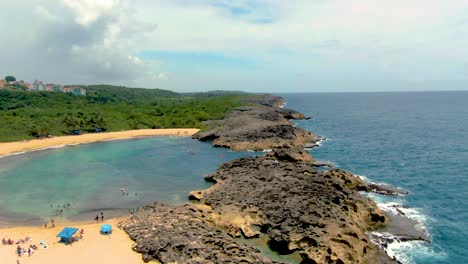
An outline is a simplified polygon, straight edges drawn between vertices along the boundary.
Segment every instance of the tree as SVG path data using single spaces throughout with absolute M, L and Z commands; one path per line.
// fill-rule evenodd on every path
M 29 125 L 28 131 L 29 135 L 30 135 L 37 138 L 41 138 L 46 137 L 50 134 L 49 131 L 49 127 L 46 121 L 48 121 L 44 118 L 39 118 L 41 119 L 36 120 Z
M 80 128 L 80 120 L 76 118 L 71 114 L 67 114 L 63 117 L 62 121 L 68 129 L 69 130 L 73 130 L 78 128 L 79 126 Z
M 12 82 L 16 81 L 16 78 L 13 76 L 6 76 L 5 79 L 6 82 Z
M 101 113 L 92 112 L 92 113 L 85 117 L 86 125 L 90 127 L 95 130 L 95 129 L 100 128 L 102 129 L 105 128 L 106 124 L 101 114 Z

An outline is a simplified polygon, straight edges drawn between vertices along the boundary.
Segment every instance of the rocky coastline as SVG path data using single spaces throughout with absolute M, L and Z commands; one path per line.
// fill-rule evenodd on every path
M 390 230 L 395 218 L 380 210 L 372 200 L 363 196 L 359 192 L 373 192 L 389 195 L 401 194 L 400 189 L 368 183 L 348 172 L 317 161 L 304 149 L 317 144 L 322 138 L 296 126 L 289 120 L 308 118 L 293 110 L 282 108 L 283 98 L 269 95 L 258 95 L 250 98 L 244 102 L 244 106 L 237 108 L 224 119 L 206 122 L 206 129 L 195 134 L 193 138 L 203 141 L 212 141 L 214 146 L 229 148 L 236 151 L 245 150 L 269 150 L 264 156 L 237 159 L 223 164 L 212 174 L 204 178 L 214 184 L 206 190 L 195 190 L 189 193 L 190 204 L 181 205 L 153 204 L 140 209 L 129 219 L 120 224 L 135 243 L 134 250 L 143 254 L 144 261 L 154 260 L 165 263 L 278 263 L 262 255 L 256 248 L 241 242 L 239 238 L 252 238 L 265 237 L 269 248 L 281 255 L 295 254 L 299 256 L 298 263 L 399 263 L 385 254 L 385 239 L 379 240 L 368 233 L 375 230 Z M 421 234 L 404 234 L 405 238 L 412 240 Z

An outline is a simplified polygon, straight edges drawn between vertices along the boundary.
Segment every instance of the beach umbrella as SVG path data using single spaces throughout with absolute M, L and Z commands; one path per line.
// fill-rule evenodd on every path
M 101 226 L 100 230 L 101 234 L 111 234 L 112 232 L 112 226 L 109 224 L 105 224 Z
M 57 236 L 58 237 L 60 237 L 62 242 L 69 243 L 72 237 L 78 230 L 78 228 L 69 227 L 65 227 Z

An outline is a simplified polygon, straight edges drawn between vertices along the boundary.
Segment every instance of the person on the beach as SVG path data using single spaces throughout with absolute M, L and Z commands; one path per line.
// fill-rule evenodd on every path
M 55 226 L 55 221 L 52 217 L 51 219 L 51 227 L 54 228 Z
M 104 216 L 102 211 L 101 213 L 101 220 L 103 223 L 104 220 Z
M 99 215 L 97 214 L 94 219 L 95 219 L 97 223 L 99 220 Z
M 23 250 L 20 245 L 18 245 L 16 251 L 17 249 L 17 253 L 19 257 L 21 257 Z
M 63 209 L 60 209 L 60 216 L 63 216 Z
M 28 255 L 31 256 L 34 252 L 33 248 L 31 247 L 29 247 L 28 251 Z

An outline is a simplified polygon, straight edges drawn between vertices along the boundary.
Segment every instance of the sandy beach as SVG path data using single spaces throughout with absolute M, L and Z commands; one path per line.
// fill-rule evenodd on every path
M 69 136 L 61 136 L 57 137 L 16 142 L 0 143 L 0 156 L 10 154 L 19 153 L 27 151 L 38 150 L 58 146 L 88 143 L 111 140 L 153 136 L 190 136 L 199 131 L 199 129 L 189 128 L 178 128 L 176 129 L 148 129 L 134 130 L 115 132 L 97 133 Z
M 26 250 L 32 243 L 40 247 L 29 257 L 27 253 L 20 257 L 16 253 L 16 249 L 17 245 L 6 245 L 0 244 L 0 264 L 16 264 L 18 259 L 21 264 L 58 264 L 63 263 L 74 264 L 93 263 L 134 264 L 144 263 L 141 254 L 137 253 L 132 250 L 133 243 L 125 232 L 117 227 L 117 223 L 124 218 L 118 218 L 104 222 L 113 226 L 113 233 L 109 236 L 100 234 L 99 232 L 102 222 L 96 223 L 57 223 L 57 226 L 53 228 L 35 227 L 20 227 L 0 229 L 0 238 L 12 239 L 16 241 L 27 236 L 32 237 L 31 241 L 19 245 Z M 75 227 L 80 229 L 84 229 L 83 239 L 68 245 L 60 242 L 56 235 L 65 227 Z M 48 246 L 45 250 L 39 243 L 45 240 Z
M 11 245 L 4 245 L 0 242 L 0 264 L 14 264 L 18 261 L 22 264 L 44 264 L 65 263 L 74 264 L 91 263 L 136 264 L 143 263 L 142 255 L 132 250 L 133 242 L 124 231 L 119 229 L 116 224 L 125 218 L 116 218 L 104 222 L 112 225 L 114 230 L 111 236 L 101 235 L 99 231 L 102 222 L 68 222 L 58 220 L 57 226 L 53 228 L 35 227 L 17 227 L 0 229 L 0 239 L 11 239 L 17 241 L 26 237 L 32 237 L 31 241 L 19 244 L 26 250 L 33 244 L 39 247 L 30 257 L 27 253 L 19 258 L 16 252 L 17 244 Z M 60 146 L 89 143 L 103 141 L 153 136 L 191 136 L 199 129 L 145 129 L 116 132 L 86 134 L 77 136 L 65 136 L 17 142 L 0 143 L 0 156 Z M 56 236 L 64 227 L 75 227 L 84 230 L 83 239 L 70 245 L 61 244 Z M 48 246 L 45 250 L 39 243 L 45 240 Z

